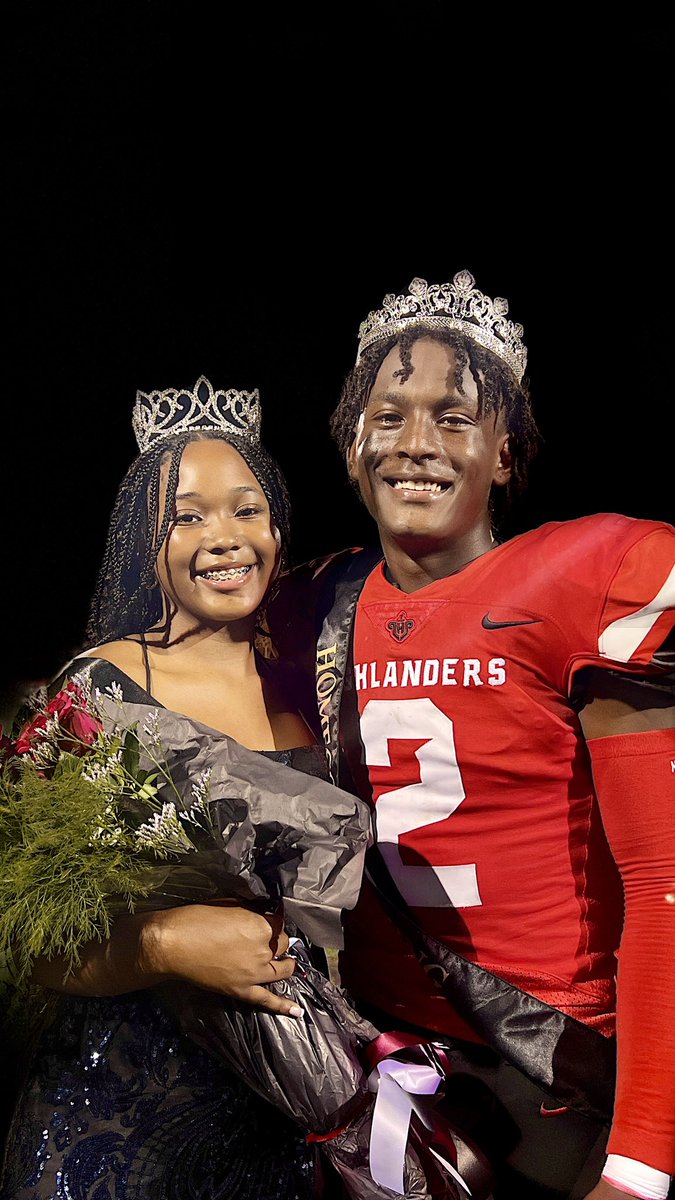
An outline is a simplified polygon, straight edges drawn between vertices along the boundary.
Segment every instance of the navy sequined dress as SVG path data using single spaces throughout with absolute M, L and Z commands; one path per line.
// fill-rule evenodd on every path
M 177 1034 L 157 995 L 145 992 L 104 999 L 61 998 L 56 1017 L 44 1035 L 32 1063 L 10 1136 L 2 1200 L 275 1200 L 308 1200 L 316 1195 L 313 1154 L 297 1128 L 220 1067 L 216 1061 Z
M 218 1062 L 179 1033 L 162 1001 L 162 987 L 110 998 L 58 997 L 54 1015 L 33 1054 L 9 1134 L 0 1200 L 307 1200 L 318 1195 L 315 1147 L 308 1146 L 301 1130 L 222 1068 Z M 324 751 L 316 745 L 288 751 L 264 752 L 267 756 L 311 775 L 326 777 Z

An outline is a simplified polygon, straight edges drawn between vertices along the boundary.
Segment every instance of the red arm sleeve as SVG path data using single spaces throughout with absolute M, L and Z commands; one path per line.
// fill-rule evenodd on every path
M 608 1151 L 637 1160 L 668 1174 L 675 1174 L 675 730 L 667 729 L 600 738 L 588 742 L 596 789 L 608 841 L 622 877 L 625 896 L 625 919 L 619 954 L 617 1012 L 618 1073 L 613 1124 Z

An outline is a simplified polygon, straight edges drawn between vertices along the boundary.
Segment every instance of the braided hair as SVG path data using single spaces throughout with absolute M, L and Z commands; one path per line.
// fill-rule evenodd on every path
M 381 364 L 394 346 L 398 346 L 402 366 L 396 373 L 404 383 L 412 373 L 412 346 L 420 338 L 431 338 L 450 347 L 455 353 L 455 382 L 461 392 L 464 369 L 468 365 L 478 391 L 478 417 L 482 419 L 491 414 L 504 413 L 508 432 L 512 467 L 511 477 L 506 487 L 493 488 L 490 501 L 490 512 L 495 523 L 526 485 L 529 466 L 538 450 L 539 436 L 530 405 L 529 392 L 525 381 L 519 384 L 507 365 L 494 353 L 478 344 L 461 331 L 433 327 L 420 323 L 414 327 L 369 346 L 345 379 L 338 404 L 331 418 L 331 433 L 342 455 L 346 456 L 353 439 L 360 415 L 365 408 Z
M 134 460 L 120 486 L 112 513 L 103 560 L 91 605 L 86 634 L 88 645 L 96 645 L 144 632 L 157 625 L 163 615 L 163 596 L 155 572 L 155 563 L 168 534 L 174 515 L 175 498 L 182 455 L 187 444 L 202 440 L 222 440 L 239 452 L 258 481 L 270 506 L 271 517 L 280 534 L 281 571 L 289 565 L 290 527 L 290 501 L 285 480 L 280 469 L 261 444 L 215 429 L 201 432 L 186 432 L 159 440 Z M 161 512 L 162 469 L 166 471 L 166 492 L 164 508 Z M 168 634 L 169 614 L 164 631 Z

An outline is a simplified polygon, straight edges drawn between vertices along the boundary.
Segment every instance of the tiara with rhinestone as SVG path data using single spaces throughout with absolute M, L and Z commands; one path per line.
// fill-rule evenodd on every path
M 203 376 L 196 381 L 194 391 L 171 389 L 146 393 L 138 390 L 132 416 L 132 425 L 140 453 L 144 452 L 157 441 L 176 434 L 216 429 L 242 437 L 251 442 L 257 442 L 260 437 L 261 417 L 258 389 L 249 392 L 232 389 L 215 391 L 209 381 Z
M 520 383 L 525 371 L 527 360 L 527 350 L 522 341 L 523 327 L 507 319 L 508 302 L 499 296 L 493 300 L 475 287 L 475 279 L 468 270 L 457 272 L 451 283 L 432 285 L 417 277 L 409 285 L 408 294 L 397 296 L 390 294 L 384 297 L 382 309 L 372 311 L 359 327 L 358 363 L 365 349 L 375 342 L 401 333 L 408 328 L 418 324 L 459 330 L 500 357 L 511 369 Z

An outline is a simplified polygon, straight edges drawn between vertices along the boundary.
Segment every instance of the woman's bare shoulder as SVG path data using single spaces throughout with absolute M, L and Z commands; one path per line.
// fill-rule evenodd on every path
M 103 659 L 116 666 L 141 686 L 145 683 L 145 667 L 140 639 L 138 640 L 128 639 L 109 642 L 87 650 L 86 657 Z

